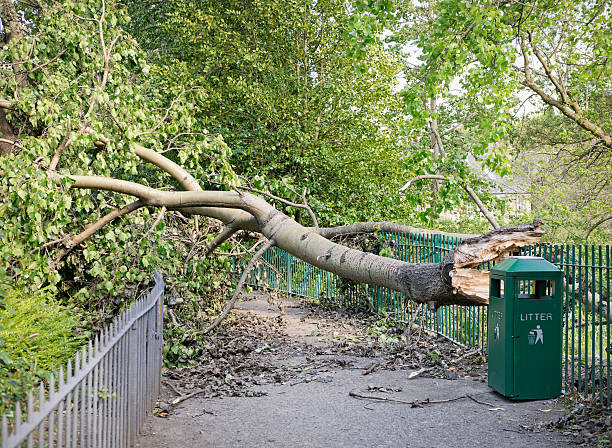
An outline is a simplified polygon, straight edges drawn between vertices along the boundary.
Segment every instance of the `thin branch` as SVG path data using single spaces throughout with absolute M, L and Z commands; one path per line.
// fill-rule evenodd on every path
M 205 392 L 204 388 L 199 390 L 195 391 L 185 395 L 180 396 L 171 400 L 170 404 L 174 406 L 186 400 L 194 397 L 200 394 Z
M 350 391 L 349 396 L 360 399 L 365 399 L 390 402 L 411 405 L 411 407 L 421 407 L 425 405 L 431 404 L 435 404 L 446 403 L 455 401 L 463 399 L 468 397 L 467 395 L 463 395 L 458 397 L 448 399 L 438 400 L 431 400 L 427 399 L 422 401 L 420 400 L 409 401 L 387 397 L 380 397 L 372 395 L 365 395 L 358 393 L 354 391 Z
M 107 105 L 106 109 L 111 119 L 115 124 L 122 134 L 126 132 L 124 126 L 120 123 L 118 119 L 115 115 L 113 111 L 113 104 L 111 103 L 112 104 L 107 104 Z
M 139 242 L 149 237 L 152 232 L 157 226 L 160 223 L 164 216 L 167 209 L 165 206 L 162 206 L 158 215 L 154 222 L 147 232 L 140 238 Z
M 559 101 L 548 94 L 534 82 L 531 73 L 527 51 L 523 43 L 521 43 L 521 50 L 523 55 L 524 67 L 518 72 L 523 72 L 525 76 L 523 80 L 520 80 L 521 84 L 538 94 L 543 101 L 551 106 L 555 107 L 567 117 L 584 129 L 599 138 L 606 147 L 612 149 L 612 137 L 599 126 L 584 117 L 580 108 L 574 100 L 571 107 Z
M 481 212 L 487 219 L 495 229 L 501 228 L 494 217 L 486 207 L 472 188 L 464 181 L 460 181 L 460 184 L 475 203 Z M 444 176 L 438 175 L 421 175 L 415 177 L 411 179 L 399 190 L 400 192 L 405 190 L 409 187 L 415 182 L 421 180 L 431 179 L 444 181 L 448 181 L 452 180 Z
M 610 220 L 612 220 L 612 216 L 608 216 L 608 217 L 603 218 L 598 221 L 591 226 L 588 231 L 585 237 L 585 242 L 587 241 L 592 232 L 596 229 L 602 224 Z
M 403 404 L 408 404 L 412 407 L 421 407 L 425 405 L 447 403 L 457 401 L 463 399 L 470 399 L 476 403 L 494 408 L 496 405 L 483 401 L 479 400 L 468 394 L 448 399 L 434 400 L 427 399 L 410 401 L 386 397 L 382 397 L 371 395 L 364 395 L 350 390 L 349 396 L 360 399 L 365 399 L 398 403 Z
M 26 148 L 17 142 L 18 141 L 2 138 L 0 138 L 0 142 L 9 144 L 17 148 L 26 150 L 24 149 Z
M 93 19 L 98 25 L 98 33 L 101 46 L 104 66 L 103 68 L 102 79 L 99 85 L 95 87 L 95 92 L 102 92 L 105 88 L 107 82 L 110 69 L 110 59 L 113 48 L 116 43 L 121 36 L 121 31 L 116 35 L 108 48 L 104 36 L 103 27 L 106 11 L 106 7 L 105 0 L 102 0 L 102 11 L 99 19 Z M 90 115 L 98 101 L 97 96 L 95 96 L 90 103 L 88 110 L 84 115 L 85 119 Z M 80 19 L 87 20 L 86 18 L 79 17 Z
M 141 200 L 137 200 L 120 209 L 116 209 L 106 215 L 96 222 L 87 227 L 86 229 L 73 237 L 66 240 L 66 248 L 61 250 L 57 255 L 50 268 L 51 271 L 57 269 L 62 259 L 81 243 L 94 234 L 106 225 L 116 219 L 132 212 L 146 205 L 146 202 Z
M 313 223 L 314 228 L 317 229 L 319 226 L 318 221 L 314 212 L 308 204 L 306 200 L 306 196 L 307 188 L 305 187 L 302 195 L 300 195 L 292 188 L 288 185 L 287 185 L 283 179 L 281 179 L 282 184 L 288 189 L 292 192 L 298 197 L 302 199 L 303 204 L 308 213 Z
M 140 132 L 136 134 L 136 138 L 144 135 L 148 135 L 153 133 L 165 122 L 168 117 L 170 112 L 172 109 L 174 105 L 183 94 L 184 92 L 184 88 L 180 95 L 177 96 L 173 98 L 170 105 L 166 108 L 164 116 L 156 123 L 154 127 L 147 131 Z
M 235 291 L 232 297 L 222 312 L 210 326 L 203 331 L 203 334 L 207 334 L 218 326 L 231 310 L 240 294 L 249 273 L 257 261 L 267 249 L 271 247 L 275 244 L 274 240 L 268 240 L 249 261 L 239 280 Z
M 229 226 L 226 226 L 216 237 L 207 244 L 204 250 L 206 257 L 227 240 L 232 237 L 235 233 L 240 230 Z
M 267 192 L 253 188 L 245 186 L 236 186 L 232 188 L 237 190 L 239 189 L 256 193 L 266 196 L 272 199 L 282 203 L 288 206 L 304 209 L 308 212 L 313 222 L 314 227 L 318 229 L 318 222 L 311 208 L 306 204 L 301 204 L 289 201 Z
M 41 69 L 48 65 L 52 63 L 64 54 L 67 50 L 63 48 L 56 56 L 42 64 L 38 65 L 29 71 L 28 74 L 29 75 L 40 69 Z
M 252 247 L 241 252 L 234 252 L 226 253 L 218 252 L 219 255 L 232 256 L 241 256 L 249 254 L 252 254 L 259 245 L 266 241 L 265 238 L 260 239 L 254 243 Z M 265 260 L 262 260 L 263 263 L 266 263 Z
M 563 103 L 570 105 L 574 104 L 576 102 L 570 100 L 565 89 L 561 84 L 555 77 L 552 72 L 548 64 L 545 62 L 534 41 L 531 32 L 527 31 L 528 38 L 531 46 L 532 50 L 542 66 L 548 78 L 553 84 L 561 96 Z M 575 111 L 579 114 L 578 110 Z
M 500 228 L 499 224 L 472 188 L 466 183 L 462 182 L 463 187 L 467 193 L 476 204 L 479 209 L 495 229 Z
M 59 146 L 56 151 L 54 155 L 48 168 L 48 171 L 55 171 L 57 167 L 60 157 L 64 149 L 70 144 L 71 128 L 71 120 L 69 114 L 67 117 L 66 130 L 66 134 L 64 139 Z

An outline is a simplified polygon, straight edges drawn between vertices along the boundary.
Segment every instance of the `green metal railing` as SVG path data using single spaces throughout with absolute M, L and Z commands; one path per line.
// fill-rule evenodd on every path
M 610 246 L 537 244 L 523 248 L 519 254 L 542 256 L 563 270 L 565 274 L 564 296 L 563 361 L 563 378 L 566 392 L 588 395 L 610 407 L 612 396 L 610 382 L 611 329 L 610 320 L 610 292 L 612 272 Z M 403 322 L 412 321 L 461 345 L 479 348 L 484 352 L 486 345 L 487 312 L 485 307 L 449 305 L 433 311 L 422 305 L 406 299 L 399 293 L 386 288 L 355 283 L 315 267 L 273 246 L 264 254 L 262 262 L 250 273 L 247 283 L 254 287 L 276 289 L 297 296 L 378 313 L 383 311 Z M 394 258 L 413 263 L 439 262 L 455 247 L 461 243 L 461 239 L 437 234 L 416 234 L 380 233 L 380 238 L 392 249 Z M 489 270 L 493 263 L 488 263 L 480 267 Z

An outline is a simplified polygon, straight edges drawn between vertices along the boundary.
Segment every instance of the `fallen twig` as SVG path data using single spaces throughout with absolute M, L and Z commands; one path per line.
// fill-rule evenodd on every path
M 454 364 L 472 355 L 481 353 L 479 349 L 475 349 L 465 353 L 457 358 L 451 360 L 451 363 Z
M 468 398 L 477 403 L 483 405 L 488 406 L 492 408 L 496 408 L 497 407 L 493 404 L 483 401 L 477 399 L 470 395 L 467 395 L 467 399 Z M 500 409 L 504 409 L 502 408 L 497 408 Z
M 204 388 L 189 394 L 178 397 L 174 399 L 169 403 L 172 405 L 176 405 L 186 400 L 205 392 Z
M 422 368 L 409 374 L 408 379 L 412 379 L 422 374 L 430 371 L 434 369 L 434 367 L 430 367 L 428 368 Z
M 453 398 L 441 400 L 431 400 L 427 399 L 423 401 L 416 400 L 412 401 L 408 401 L 404 400 L 385 397 L 380 397 L 369 395 L 363 395 L 353 391 L 349 391 L 349 396 L 356 398 L 365 399 L 369 399 L 381 401 L 386 401 L 404 404 L 408 404 L 412 407 L 420 407 L 424 405 L 431 404 L 437 404 L 451 402 L 459 400 L 468 397 L 465 395 Z
M 368 399 L 380 401 L 385 401 L 404 404 L 408 404 L 412 407 L 421 407 L 428 404 L 438 404 L 452 402 L 457 401 L 461 399 L 467 398 L 479 404 L 491 407 L 495 406 L 493 404 L 479 400 L 470 395 L 463 395 L 456 397 L 447 399 L 437 400 L 433 400 L 427 399 L 423 401 L 416 400 L 410 401 L 386 397 L 381 397 L 370 395 L 363 395 L 359 393 L 354 391 L 350 391 L 348 395 L 355 398 L 364 399 Z
M 390 364 L 395 360 L 392 359 L 390 360 L 378 362 L 374 362 L 370 367 L 361 370 L 362 375 L 367 375 L 379 369 L 380 368 Z
M 167 380 L 163 380 L 162 383 L 169 387 L 177 396 L 181 396 L 182 395 L 171 382 Z

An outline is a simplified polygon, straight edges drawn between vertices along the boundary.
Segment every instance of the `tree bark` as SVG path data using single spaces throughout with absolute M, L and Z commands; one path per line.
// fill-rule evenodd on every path
M 249 226 L 256 222 L 258 231 L 280 248 L 313 265 L 353 281 L 386 287 L 400 292 L 414 301 L 437 306 L 449 304 L 481 305 L 488 303 L 488 297 L 482 294 L 482 289 L 465 285 L 456 269 L 464 269 L 463 274 L 482 263 L 504 257 L 521 247 L 538 241 L 543 232 L 540 228 L 541 222 L 497 229 L 482 236 L 468 239 L 446 256 L 441 263 L 409 263 L 356 250 L 334 243 L 320 234 L 321 229 L 306 228 L 258 197 L 248 193 L 221 191 L 161 191 L 132 182 L 96 176 L 69 176 L 74 181 L 73 188 L 80 188 L 106 190 L 134 196 L 145 202 L 147 206 L 166 207 L 171 210 L 187 210 L 216 218 L 217 211 L 224 210 L 229 216 L 236 210 L 248 213 L 253 219 L 245 223 Z
M 0 154 L 7 154 L 13 151 L 16 145 L 17 141 L 12 129 L 6 118 L 4 110 L 0 107 L 0 138 L 2 138 L 2 141 L 0 141 Z M 12 145 L 9 141 L 14 142 Z

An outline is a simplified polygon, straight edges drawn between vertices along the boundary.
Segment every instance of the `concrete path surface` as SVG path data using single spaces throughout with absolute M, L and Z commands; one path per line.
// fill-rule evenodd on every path
M 366 365 L 368 358 L 353 357 L 344 367 L 339 366 L 306 382 L 287 382 L 283 384 L 252 385 L 250 389 L 256 397 L 189 398 L 177 406 L 166 418 L 149 417 L 137 446 L 141 448 L 242 447 L 467 447 L 562 447 L 572 445 L 560 433 L 547 431 L 545 424 L 561 417 L 563 406 L 558 400 L 512 402 L 494 392 L 483 382 L 471 379 L 408 378 L 411 370 L 380 370 L 366 376 L 354 365 Z M 393 401 L 356 398 L 349 393 L 409 402 L 450 401 L 419 406 Z M 298 365 L 304 360 L 298 355 L 282 360 L 285 365 Z M 267 308 L 255 302 L 247 312 Z

